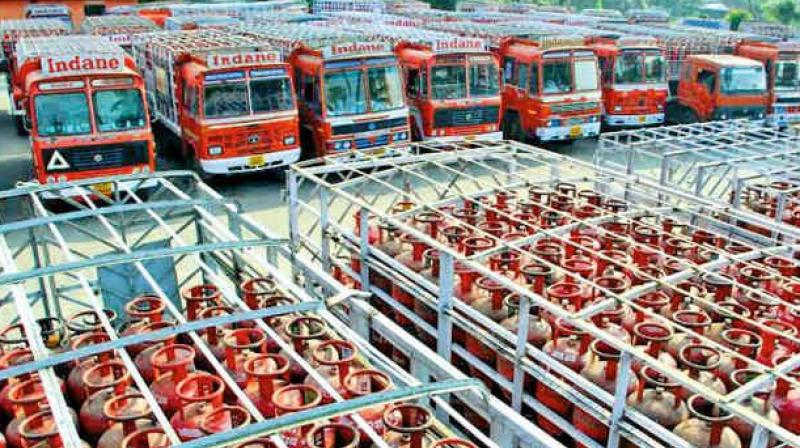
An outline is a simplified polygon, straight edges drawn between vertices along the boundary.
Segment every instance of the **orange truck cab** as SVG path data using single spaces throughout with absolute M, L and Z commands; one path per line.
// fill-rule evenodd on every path
M 800 44 L 787 42 L 773 43 L 745 41 L 736 46 L 735 54 L 759 61 L 764 64 L 766 71 L 768 91 L 767 124 L 781 128 L 800 124 Z
M 671 122 L 682 124 L 708 121 L 747 118 L 754 120 L 761 120 L 765 119 L 768 99 L 766 77 L 763 63 L 754 60 L 732 55 L 691 55 L 686 58 L 682 66 L 677 95 L 668 105 L 667 116 Z
M 313 157 L 405 142 L 410 139 L 409 124 L 409 109 L 405 102 L 399 64 L 388 43 L 369 39 L 351 32 L 302 24 L 276 24 L 248 28 L 258 35 L 266 37 L 290 53 L 289 60 L 294 72 L 302 124 L 301 139 L 305 153 Z
M 145 87 L 132 58 L 119 47 L 100 37 L 90 36 L 22 38 L 17 45 L 18 66 L 14 77 L 21 80 L 24 91 L 23 107 L 27 114 L 36 180 L 41 183 L 51 183 L 105 176 L 144 173 L 155 170 L 154 144 L 145 99 Z M 100 184 L 96 188 L 104 194 L 111 194 L 111 184 Z
M 529 137 L 544 142 L 573 140 L 600 135 L 601 95 L 597 55 L 592 48 L 585 46 L 583 38 L 541 37 L 537 41 L 509 36 L 500 42 L 498 53 L 502 60 L 505 85 L 503 91 L 503 127 L 507 138 L 522 140 Z
M 282 59 L 281 54 L 266 43 L 249 37 L 217 30 L 197 30 L 143 34 L 134 37 L 134 54 L 143 72 L 148 88 L 148 99 L 157 120 L 156 136 L 160 146 L 173 147 L 179 146 L 181 155 L 203 177 L 253 172 L 286 166 L 300 159 L 298 135 L 299 120 L 289 66 Z
M 594 36 L 587 39 L 591 46 L 596 50 L 599 60 L 603 98 L 603 122 L 608 127 L 633 127 L 664 124 L 665 116 L 665 109 L 669 94 L 667 79 L 667 69 L 664 50 L 660 48 L 654 38 L 627 37 L 623 36 L 617 38 L 599 37 Z

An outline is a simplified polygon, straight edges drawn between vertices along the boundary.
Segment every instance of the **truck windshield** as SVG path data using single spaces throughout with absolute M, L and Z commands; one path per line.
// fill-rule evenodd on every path
M 93 99 L 98 131 L 103 132 L 114 132 L 145 128 L 146 120 L 142 96 L 138 89 L 120 89 L 118 90 L 104 90 L 94 92 Z
M 757 94 L 766 91 L 766 82 L 763 67 L 728 67 L 721 70 L 721 92 L 727 94 Z
M 645 56 L 645 81 L 649 83 L 657 83 L 666 81 L 666 65 L 664 56 L 661 54 L 655 54 L 647 53 Z
M 582 91 L 598 90 L 598 76 L 597 59 L 580 59 L 574 61 L 575 83 L 575 90 L 579 92 Z
M 469 89 L 471 97 L 481 97 L 494 96 L 499 94 L 499 78 L 498 69 L 495 64 L 487 63 L 485 64 L 471 64 L 469 75 Z
M 566 60 L 559 60 L 557 61 L 546 61 L 543 65 L 542 78 L 544 94 L 550 94 L 569 93 L 572 88 L 572 74 L 570 61 Z
M 246 82 L 236 82 L 231 83 L 206 85 L 204 92 L 205 100 L 204 114 L 206 118 L 221 118 L 248 115 L 250 110 Z
M 797 90 L 800 86 L 800 61 L 778 61 L 775 66 L 775 90 Z
M 340 116 L 366 113 L 367 109 L 366 98 L 362 76 L 362 71 L 358 69 L 326 73 L 324 80 L 325 84 L 326 106 L 328 114 L 332 116 Z
M 467 94 L 466 67 L 463 65 L 438 65 L 431 68 L 431 85 L 432 99 L 436 100 L 459 99 L 466 98 Z
M 382 67 L 372 67 L 367 70 L 371 111 L 376 112 L 385 111 L 399 108 L 404 105 L 404 100 L 398 68 L 395 66 L 384 66 Z
M 259 79 L 252 79 L 250 83 L 253 113 L 264 113 L 289 110 L 293 108 L 294 106 L 290 84 L 288 76 L 279 78 Z
M 655 83 L 660 82 L 664 82 L 664 59 L 662 55 L 637 51 L 625 51 L 620 54 L 616 61 L 615 68 L 615 83 L 620 84 Z
M 35 97 L 34 101 L 36 116 L 36 129 L 39 136 L 61 136 L 87 134 L 91 132 L 89 107 L 86 95 L 80 91 L 73 93 L 62 93 L 42 94 Z

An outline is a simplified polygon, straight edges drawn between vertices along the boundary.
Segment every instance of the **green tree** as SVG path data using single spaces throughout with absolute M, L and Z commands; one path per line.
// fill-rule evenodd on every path
M 790 25 L 799 20 L 800 18 L 800 9 L 795 0 L 774 0 L 767 4 L 764 9 L 768 18 L 779 22 L 785 25 Z
M 729 11 L 726 17 L 730 25 L 730 29 L 734 31 L 738 30 L 742 22 L 748 20 L 752 20 L 752 16 L 747 10 L 741 9 L 736 8 Z

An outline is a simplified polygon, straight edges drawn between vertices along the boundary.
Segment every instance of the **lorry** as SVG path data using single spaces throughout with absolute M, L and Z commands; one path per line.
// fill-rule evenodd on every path
M 669 123 L 680 124 L 731 119 L 749 118 L 755 120 L 765 119 L 768 102 L 767 81 L 764 66 L 760 61 L 732 55 L 691 55 L 683 62 L 676 96 L 667 105 L 667 115 Z
M 69 36 L 22 38 L 17 45 L 15 70 L 13 78 L 21 92 L 21 105 L 26 114 L 26 124 L 29 129 L 34 173 L 37 181 L 42 184 L 108 176 L 152 172 L 155 168 L 154 144 L 145 97 L 144 83 L 132 58 L 119 47 L 99 36 Z M 95 185 L 94 191 L 106 195 L 112 194 L 111 183 Z
M 665 109 L 669 94 L 665 51 L 658 45 L 657 39 L 626 36 L 605 36 L 595 35 L 587 38 L 587 42 L 597 53 L 601 75 L 603 106 L 603 124 L 610 127 L 633 127 L 664 124 L 665 116 Z
M 158 27 L 151 21 L 139 16 L 131 15 L 107 15 L 103 16 L 92 16 L 85 18 L 81 24 L 80 29 L 81 33 L 89 35 L 100 36 L 120 46 L 130 53 L 131 52 L 132 36 L 136 34 L 158 31 Z
M 72 17 L 72 12 L 68 6 L 57 4 L 52 4 L 37 3 L 33 4 L 30 4 L 25 7 L 24 16 L 27 19 L 47 19 L 58 20 L 62 22 L 66 25 L 71 28 L 73 24 Z
M 284 50 L 294 72 L 302 127 L 300 135 L 305 154 L 313 157 L 406 142 L 410 139 L 409 112 L 403 91 L 400 66 L 389 44 L 348 31 L 305 24 L 269 24 L 245 27 L 251 32 L 266 39 Z
M 764 65 L 766 71 L 768 95 L 767 116 L 766 121 L 768 125 L 783 128 L 800 124 L 800 44 L 789 42 L 772 43 L 757 41 L 745 41 L 736 45 L 735 54 L 744 57 L 759 61 Z
M 255 172 L 286 166 L 299 160 L 298 116 L 291 74 L 280 53 L 265 42 L 233 32 L 208 29 L 200 30 L 153 33 L 134 36 L 133 47 L 135 57 L 144 75 L 148 93 L 148 101 L 156 119 L 156 137 L 160 147 L 174 150 L 203 177 Z
M 391 43 L 402 68 L 405 91 L 411 114 L 411 133 L 414 141 L 432 139 L 443 140 L 464 138 L 468 139 L 495 140 L 503 139 L 500 128 L 502 103 L 501 98 L 499 62 L 483 40 L 404 26 L 358 24 L 359 28 L 371 38 Z

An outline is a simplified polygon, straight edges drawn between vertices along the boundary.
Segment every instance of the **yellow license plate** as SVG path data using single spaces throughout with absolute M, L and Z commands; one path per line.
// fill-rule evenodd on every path
M 466 141 L 472 141 L 476 140 L 476 136 L 474 135 L 467 135 L 469 136 L 465 136 L 464 139 Z
M 571 127 L 569 133 L 570 137 L 578 137 L 582 136 L 582 130 L 581 126 L 577 125 Z
M 645 123 L 646 119 L 646 117 L 644 116 L 639 116 L 639 118 L 638 119 L 640 123 Z
M 263 155 L 258 155 L 254 156 L 248 157 L 247 166 L 251 168 L 255 168 L 263 166 L 265 163 L 265 159 Z
M 110 182 L 101 183 L 95 184 L 90 187 L 94 192 L 107 196 L 110 196 L 113 192 L 113 184 Z

